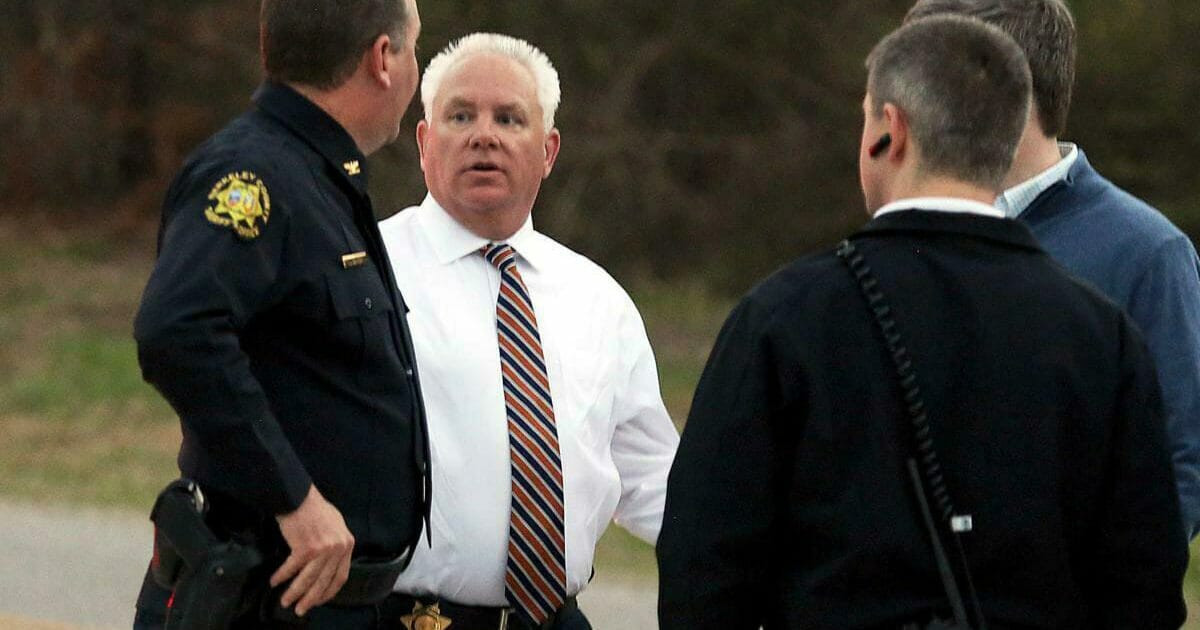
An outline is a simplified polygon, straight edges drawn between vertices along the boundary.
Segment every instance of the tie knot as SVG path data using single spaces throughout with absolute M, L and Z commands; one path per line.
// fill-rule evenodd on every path
M 486 259 L 494 266 L 502 272 L 515 264 L 515 251 L 508 243 L 493 243 L 484 247 L 482 251 Z

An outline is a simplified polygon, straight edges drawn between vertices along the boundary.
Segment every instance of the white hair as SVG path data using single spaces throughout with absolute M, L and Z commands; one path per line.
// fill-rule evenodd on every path
M 534 46 L 523 40 L 506 35 L 491 33 L 473 33 L 450 43 L 430 61 L 425 71 L 421 85 L 421 97 L 426 121 L 432 120 L 433 104 L 445 75 L 453 68 L 466 59 L 479 54 L 493 54 L 514 60 L 527 69 L 533 76 L 538 101 L 543 113 L 544 128 L 548 133 L 554 126 L 554 118 L 561 95 L 561 91 L 557 72 L 546 55 Z

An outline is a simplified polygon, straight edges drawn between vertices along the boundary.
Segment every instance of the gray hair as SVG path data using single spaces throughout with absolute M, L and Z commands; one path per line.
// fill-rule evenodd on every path
M 905 18 L 906 22 L 939 14 L 955 14 L 974 17 L 999 28 L 1014 38 L 1025 54 L 1032 73 L 1034 97 L 1037 105 L 1038 120 L 1046 137 L 1058 137 L 1065 133 L 1075 75 L 1076 53 L 1076 26 L 1069 9 L 1062 0 L 918 0 Z
M 514 60 L 528 70 L 533 77 L 538 101 L 543 113 L 544 130 L 548 132 L 554 127 L 554 117 L 561 98 L 561 91 L 557 72 L 546 55 L 534 46 L 523 40 L 506 35 L 491 33 L 474 33 L 452 42 L 430 61 L 425 71 L 421 85 L 421 98 L 426 120 L 431 120 L 434 102 L 442 82 L 449 70 L 470 57 L 482 54 L 493 54 Z
M 905 113 L 913 139 L 920 148 L 922 171 L 929 175 L 943 175 L 998 190 L 1012 162 L 1029 113 L 1031 78 L 1025 58 L 1017 44 L 999 29 L 972 18 L 942 16 L 913 21 L 892 32 L 877 45 L 866 60 L 872 116 L 883 116 L 883 105 L 890 102 Z

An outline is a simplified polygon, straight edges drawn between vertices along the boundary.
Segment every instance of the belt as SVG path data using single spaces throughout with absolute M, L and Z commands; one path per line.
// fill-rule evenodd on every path
M 551 630 L 567 615 L 575 612 L 578 608 L 575 596 L 567 597 L 562 607 L 542 625 L 534 625 L 510 607 L 491 607 L 463 605 L 433 597 L 417 597 L 401 593 L 392 593 L 380 607 L 382 626 L 408 630 L 444 630 L 452 623 L 453 630 Z
M 326 605 L 334 607 L 359 607 L 380 605 L 388 598 L 397 579 L 410 562 L 414 546 L 410 544 L 395 558 L 376 558 L 360 557 L 352 560 L 347 580 L 339 591 Z M 280 604 L 280 598 L 290 583 L 286 582 L 271 589 L 261 602 L 262 608 L 261 615 L 263 619 L 285 624 L 304 625 L 304 620 L 296 615 L 293 607 L 283 608 Z
M 393 558 L 356 558 L 352 560 L 347 580 L 343 586 L 330 603 L 339 606 L 355 606 L 374 605 L 383 601 L 390 593 L 400 575 L 407 567 L 411 558 L 415 545 L 409 545 L 398 555 Z

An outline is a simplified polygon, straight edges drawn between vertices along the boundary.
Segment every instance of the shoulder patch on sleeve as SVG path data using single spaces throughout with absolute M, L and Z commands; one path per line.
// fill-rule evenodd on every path
M 270 198 L 266 185 L 257 175 L 249 171 L 239 171 L 224 175 L 213 187 L 208 196 L 209 205 L 205 210 L 205 217 L 212 224 L 233 229 L 239 237 L 249 240 L 257 238 L 269 220 L 270 210 Z

